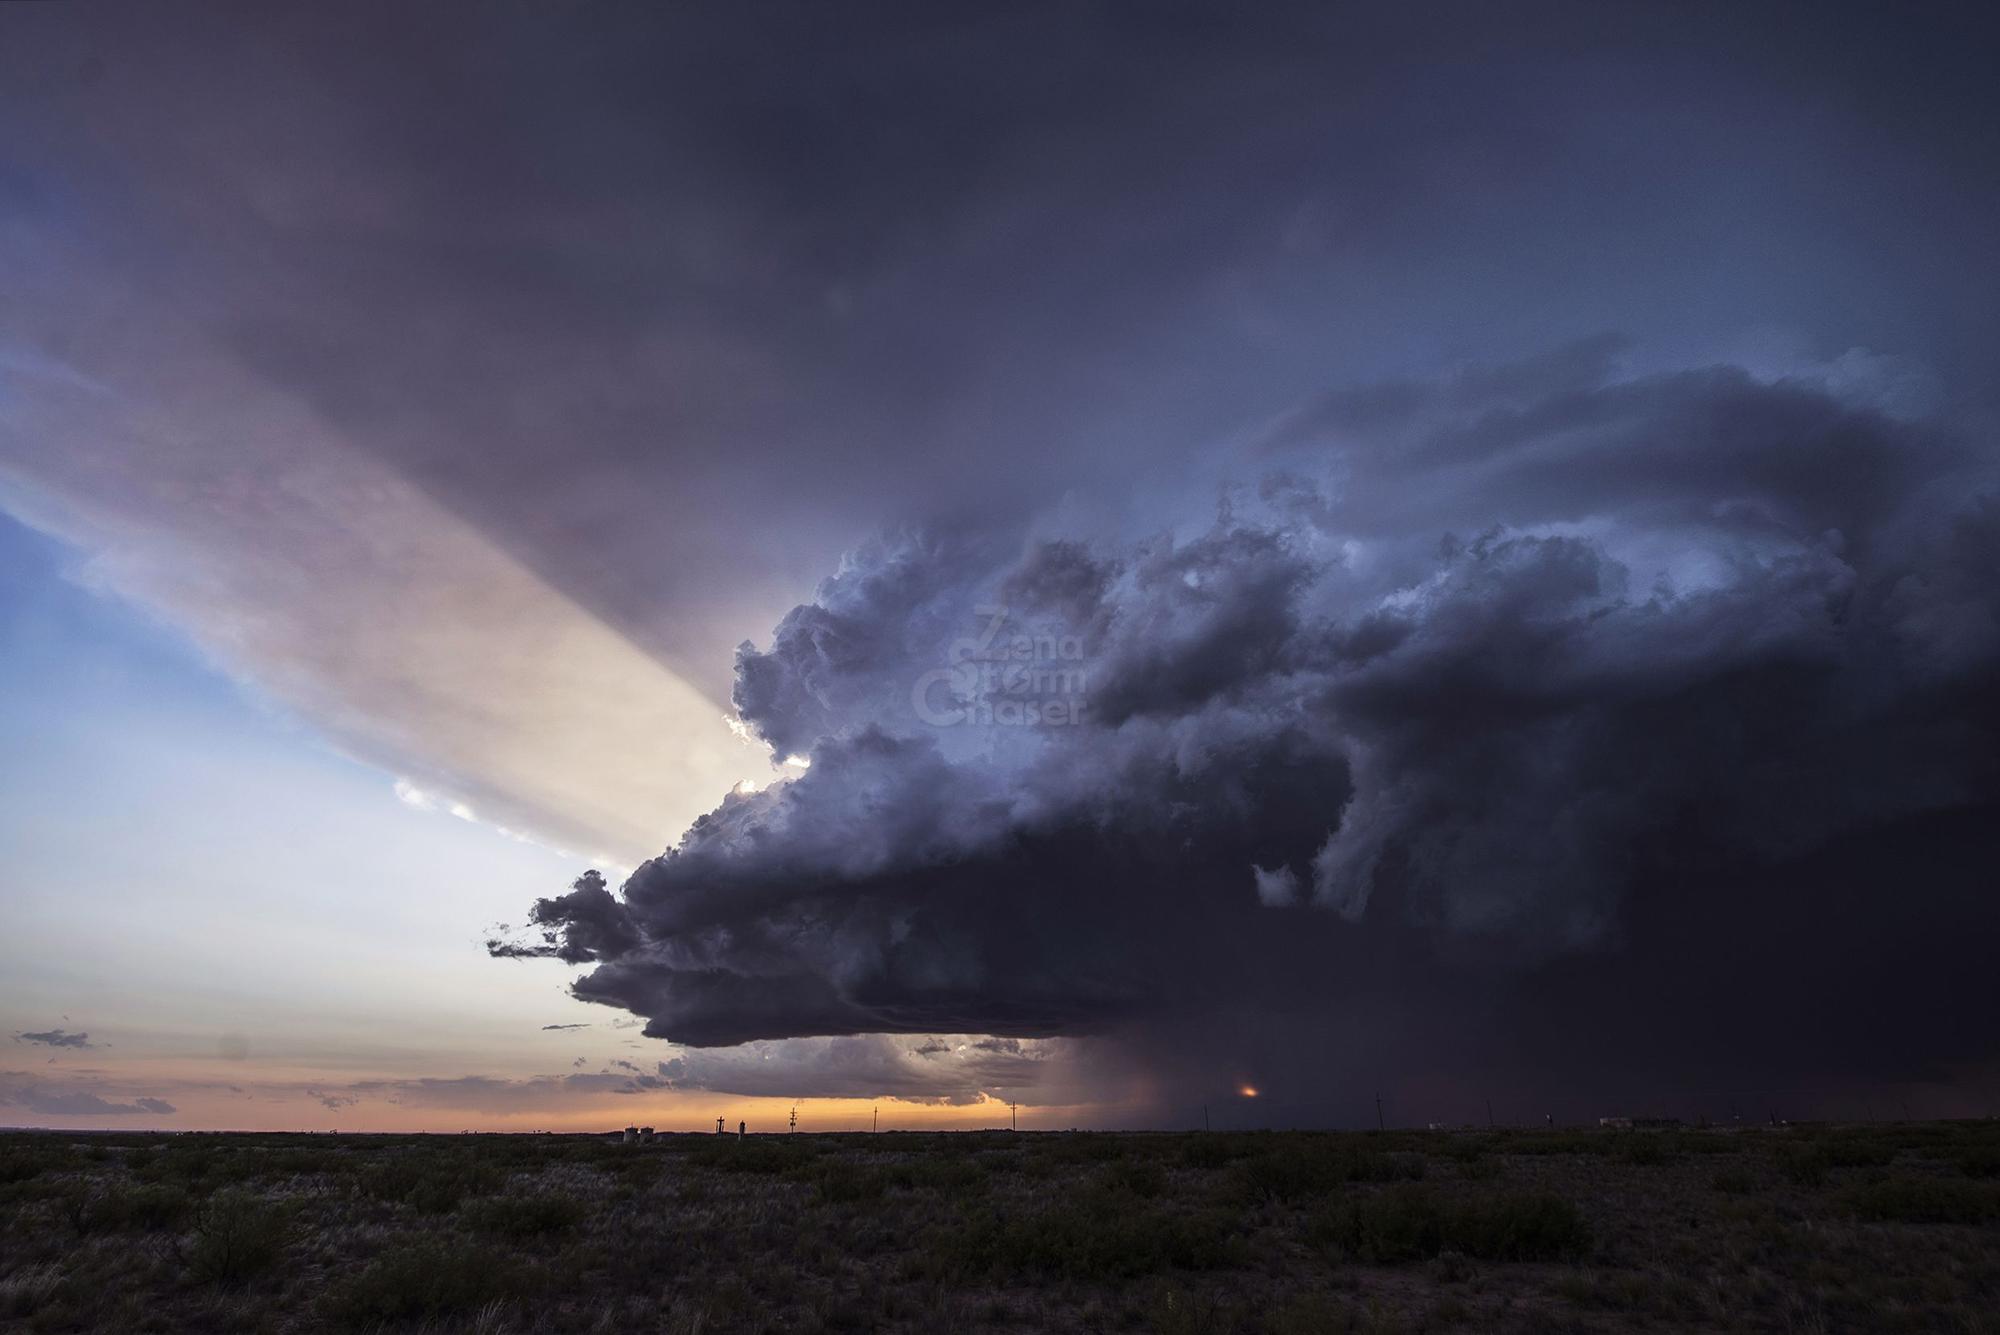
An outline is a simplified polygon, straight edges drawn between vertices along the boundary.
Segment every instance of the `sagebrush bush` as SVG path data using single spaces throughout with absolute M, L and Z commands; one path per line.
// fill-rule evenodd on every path
M 880 1199 L 888 1185 L 886 1175 L 879 1169 L 843 1161 L 835 1161 L 821 1165 L 816 1176 L 816 1188 L 820 1199 L 831 1204 L 849 1204 Z
M 479 1200 L 464 1207 L 463 1218 L 478 1231 L 512 1239 L 532 1238 L 570 1229 L 583 1220 L 588 1212 L 584 1202 L 556 1192 L 524 1195 L 505 1195 Z
M 42 1175 L 65 1171 L 75 1160 L 64 1146 L 48 1146 L 32 1148 L 14 1148 L 0 1154 L 0 1185 L 29 1181 Z
M 1312 1141 L 1279 1146 L 1240 1161 L 1233 1169 L 1244 1192 L 1254 1199 L 1293 1201 L 1322 1196 L 1350 1183 L 1420 1180 L 1425 1174 L 1425 1159 L 1413 1154 L 1394 1154 L 1336 1143 Z
M 210 1197 L 197 1211 L 194 1237 L 187 1253 L 187 1266 L 196 1279 L 226 1285 L 241 1285 L 273 1268 L 282 1256 L 286 1239 L 286 1219 L 283 1210 L 239 1190 L 224 1190 Z
M 1748 1194 L 1756 1190 L 1757 1183 L 1753 1175 L 1747 1169 L 1731 1167 L 1722 1169 L 1715 1173 L 1711 1180 L 1711 1188 L 1720 1193 L 1732 1195 Z
M 1672 1148 L 1664 1135 L 1653 1131 L 1636 1130 L 1619 1133 L 1612 1142 L 1612 1154 L 1623 1162 L 1641 1166 L 1656 1166 L 1669 1162 Z
M 697 1150 L 694 1157 L 701 1168 L 714 1171 L 774 1176 L 806 1176 L 811 1170 L 817 1155 L 813 1148 L 795 1144 L 776 1144 L 759 1140 L 745 1142 L 734 1136 L 723 1136 Z
M 1123 1281 L 1170 1269 L 1205 1270 L 1239 1264 L 1243 1254 L 1226 1218 L 1204 1212 L 1179 1212 L 1145 1207 L 1104 1194 L 1085 1194 L 1074 1200 L 1033 1211 L 978 1213 L 933 1239 L 928 1250 L 929 1269 L 940 1278 L 1004 1278 L 1011 1275 L 1036 1274 L 1106 1282 Z
M 1850 1191 L 1844 1199 L 1849 1209 L 1861 1218 L 1873 1221 L 1975 1225 L 2000 1221 L 2000 1186 L 1948 1177 L 1925 1179 L 1896 1179 L 1863 1185 Z
M 429 1320 L 472 1312 L 509 1294 L 510 1261 L 467 1243 L 418 1238 L 404 1240 L 376 1258 L 329 1294 L 326 1305 L 332 1317 L 351 1326 L 371 1328 L 382 1323 Z
M 1113 1163 L 1104 1170 L 1102 1180 L 1107 1187 L 1128 1192 L 1143 1199 L 1153 1199 L 1165 1193 L 1167 1182 L 1165 1171 L 1156 1162 L 1135 1160 L 1121 1160 Z
M 476 1157 L 456 1155 L 439 1160 L 401 1154 L 371 1166 L 358 1180 L 363 1193 L 381 1200 L 402 1203 L 423 1214 L 446 1214 L 455 1210 L 469 1197 L 487 1196 L 499 1191 L 506 1185 L 506 1174 L 499 1166 Z
M 1229 1138 L 1211 1135 L 1201 1135 L 1189 1139 L 1181 1148 L 1181 1161 L 1189 1167 L 1212 1170 L 1226 1167 L 1236 1156 L 1234 1146 Z
M 1399 1263 L 1433 1258 L 1447 1249 L 1484 1260 L 1511 1261 L 1561 1260 L 1579 1256 L 1589 1247 L 1590 1233 L 1580 1211 L 1570 1201 L 1544 1193 L 1510 1193 L 1449 1203 L 1426 1189 L 1410 1187 L 1350 1198 L 1330 1205 L 1314 1220 L 1313 1233 L 1318 1241 L 1354 1258 L 1379 1263 Z

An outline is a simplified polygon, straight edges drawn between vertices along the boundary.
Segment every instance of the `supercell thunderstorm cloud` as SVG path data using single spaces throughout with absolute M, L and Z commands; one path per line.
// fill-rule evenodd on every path
M 1223 1107 L 1272 1128 L 1597 1118 L 1608 1110 L 1718 1118 L 1990 1115 L 2000 1107 L 2000 881 L 2000 156 L 1991 17 L 1977 6 L 1822 3 L 1073 3 L 0 5 L 0 742 L 9 941 L 0 942 L 5 1101 L 194 1125 L 425 1129 L 598 1127 L 625 1119 L 766 1130 L 787 1099 L 899 1099 L 914 1125 L 1119 1126 L 1186 1129 Z M 808 1115 L 873 1126 L 859 1102 Z
M 913 527 L 865 545 L 736 664 L 736 710 L 776 758 L 810 762 L 768 789 L 733 793 L 614 893 L 594 873 L 533 909 L 540 943 L 494 947 L 588 965 L 575 994 L 645 1016 L 647 1034 L 694 1046 L 856 1033 L 1091 1037 L 1142 1057 L 1168 1097 L 1194 1098 L 1251 1053 L 1276 1089 L 1324 1101 L 1412 1078 L 1451 1090 L 1618 1088 L 1629 1066 L 1708 1080 L 1825 1075 L 1936 1076 L 1980 1053 L 1953 1016 L 1982 1013 L 1992 988 L 1980 958 L 1999 911 L 1978 882 L 1994 842 L 2000 507 L 1979 452 L 1843 366 L 1767 381 L 1730 365 L 1625 378 L 1603 338 L 1511 365 L 1330 395 L 1290 413 L 1255 442 L 1254 470 L 1170 527 L 1114 544 L 1038 521 L 1015 531 Z M 1774 1052 L 1769 1035 L 1812 1012 L 1849 1021 L 1839 1054 L 1795 1036 Z

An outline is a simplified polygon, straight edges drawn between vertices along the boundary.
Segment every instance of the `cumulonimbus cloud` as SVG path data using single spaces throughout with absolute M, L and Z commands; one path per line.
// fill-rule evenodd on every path
M 1935 425 L 1898 418 L 1814 379 L 1765 382 L 1728 367 L 1620 381 L 1592 347 L 1572 357 L 1400 390 L 1361 414 L 1352 402 L 1314 405 L 1269 442 L 1265 475 L 1197 529 L 1113 548 L 1057 534 L 1010 546 L 985 533 L 905 532 L 865 549 L 738 663 L 737 709 L 777 755 L 808 754 L 811 768 L 763 792 L 732 794 L 614 893 L 595 873 L 533 910 L 540 936 L 493 949 L 591 964 L 574 993 L 648 1017 L 648 1034 L 698 1046 L 811 1035 L 958 1032 L 1037 1037 L 1145 1027 L 1162 1017 L 1260 994 L 1316 1006 L 1358 986 L 1429 986 L 1437 968 L 1528 970 L 1626 945 L 1636 887 L 1672 882 L 1677 861 L 1704 876 L 1771 878 L 1777 903 L 1788 868 L 1829 841 L 1994 801 L 1992 684 L 2000 654 L 2000 505 L 1978 455 Z M 1388 963 L 1414 949 L 1423 968 Z

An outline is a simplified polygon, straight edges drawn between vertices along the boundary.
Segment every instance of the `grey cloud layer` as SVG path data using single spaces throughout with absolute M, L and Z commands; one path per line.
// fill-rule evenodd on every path
M 1978 386 L 1996 317 L 1975 292 L 2000 212 L 1985 68 L 1955 15 L 1896 16 L 1862 6 L 1430 5 L 1331 8 L 1029 5 L 977 12 L 894 4 L 836 18 L 811 6 L 434 9 L 419 23 L 400 6 L 119 8 L 84 25 L 56 6 L 9 11 L 0 195 L 22 284 L 8 333 L 55 371 L 139 400 L 182 440 L 298 431 L 219 408 L 254 388 L 406 479 L 621 633 L 721 699 L 730 645 L 780 612 L 860 530 L 963 513 L 1020 518 L 1066 490 L 1118 504 L 1134 480 L 1201 470 L 1216 438 L 1341 373 L 1369 379 L 1512 353 L 1566 332 L 1619 325 L 1675 356 L 1775 324 L 1810 345 L 1892 344 Z M 120 486 L 227 487 L 156 465 L 173 451 L 158 442 L 121 464 Z M 198 532 L 203 511 L 156 496 L 153 551 Z M 79 487 L 22 443 L 16 466 Z M 299 538 L 286 532 L 237 559 L 250 566 Z M 150 386 L 132 368 L 165 364 L 170 384 Z
M 57 1117 L 94 1116 L 134 1117 L 147 1115 L 166 1116 L 177 1112 L 174 1105 L 158 1097 L 142 1096 L 121 1100 L 106 1097 L 94 1089 L 68 1084 L 51 1084 L 36 1076 L 21 1072 L 0 1072 L 0 1108 L 16 1108 L 32 1114 Z
M 1078 1066 L 1085 1057 L 1066 1041 L 1036 1042 L 976 1035 L 862 1036 L 752 1043 L 725 1050 L 686 1049 L 665 1060 L 615 1060 L 596 1071 L 518 1078 L 475 1075 L 367 1081 L 301 1091 L 330 1111 L 372 1102 L 412 1108 L 451 1108 L 500 1113 L 557 1107 L 568 1101 L 615 1096 L 644 1098 L 677 1092 L 798 1099 L 875 1098 L 930 1105 L 972 1105 L 988 1099 L 1011 1100 L 1033 1106 L 1064 1100 L 1079 1101 L 1090 1089 Z

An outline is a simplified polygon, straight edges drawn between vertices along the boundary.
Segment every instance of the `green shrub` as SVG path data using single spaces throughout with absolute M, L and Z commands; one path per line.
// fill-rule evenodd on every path
M 1606 1155 L 1614 1152 L 1617 1138 L 1623 1133 L 1600 1131 L 1542 1131 L 1521 1133 L 1514 1137 L 1508 1147 L 1509 1152 L 1522 1155 L 1546 1156 L 1557 1155 Z
M 1589 1230 L 1578 1208 L 1566 1199 L 1546 1193 L 1501 1196 L 1474 1201 L 1447 1213 L 1446 1245 L 1476 1258 L 1503 1261 L 1559 1260 L 1581 1255 L 1589 1247 Z
M 1127 1137 L 1111 1133 L 1091 1132 L 1073 1132 L 1059 1135 L 1051 1141 L 1037 1144 L 1036 1149 L 1045 1161 L 1058 1164 L 1105 1163 L 1124 1157 Z
M 470 1244 L 422 1239 L 395 1246 L 370 1263 L 330 1295 L 328 1305 L 332 1316 L 352 1326 L 372 1327 L 385 1323 L 429 1320 L 473 1311 L 509 1293 L 507 1262 Z
M 73 1165 L 74 1157 L 65 1146 L 48 1145 L 31 1148 L 11 1148 L 0 1155 L 0 1185 L 29 1181 L 42 1175 L 65 1171 Z
M 16 1269 L 0 1280 L 0 1317 L 20 1318 L 33 1316 L 57 1302 L 62 1291 L 75 1282 L 56 1264 L 35 1264 Z
M 880 1199 L 887 1187 L 887 1176 L 879 1169 L 842 1161 L 833 1161 L 821 1165 L 816 1176 L 816 1186 L 820 1200 L 835 1204 L 847 1204 Z
M 1161 1195 L 1166 1189 L 1166 1175 L 1160 1165 L 1149 1161 L 1121 1160 L 1113 1163 L 1104 1170 L 1102 1181 L 1108 1188 L 1128 1192 L 1143 1199 L 1152 1199 Z
M 80 1181 L 61 1183 L 61 1190 L 53 1195 L 59 1213 L 78 1234 L 101 1233 L 135 1228 L 152 1232 L 177 1225 L 190 1211 L 192 1202 L 187 1192 L 177 1187 L 153 1184 L 130 1186 L 115 1182 L 100 1188 Z
M 997 1278 L 1030 1273 L 1104 1282 L 1123 1281 L 1169 1269 L 1207 1270 L 1239 1263 L 1240 1247 L 1225 1218 L 1206 1213 L 1172 1212 L 1137 1206 L 1127 1197 L 1122 1205 L 1109 1194 L 1089 1194 L 1081 1199 L 1036 1211 L 979 1214 L 940 1234 L 931 1246 L 928 1266 L 942 1278 Z
M 1446 1203 L 1422 1188 L 1402 1188 L 1340 1202 L 1325 1209 L 1312 1225 L 1314 1239 L 1358 1259 L 1381 1263 L 1397 1263 L 1431 1258 L 1448 1249 L 1481 1259 L 1501 1261 L 1564 1260 L 1582 1254 L 1589 1246 L 1589 1230 L 1580 1212 L 1568 1200 L 1542 1193 L 1501 1195 L 1459 1203 Z
M 1348 1200 L 1328 1208 L 1314 1221 L 1309 1233 L 1318 1241 L 1352 1258 L 1381 1263 L 1396 1263 L 1424 1259 L 1437 1255 L 1444 1247 L 1444 1212 L 1432 1196 L 1419 1190 L 1404 1190 Z
M 1787 1150 L 1778 1157 L 1778 1165 L 1785 1177 L 1795 1185 L 1805 1188 L 1818 1188 L 1826 1183 L 1831 1166 L 1826 1155 L 1815 1147 L 1800 1147 Z
M 1189 1139 L 1181 1148 L 1181 1161 L 1189 1167 L 1210 1170 L 1226 1167 L 1236 1157 L 1233 1144 L 1228 1137 L 1204 1134 Z
M 884 1169 L 887 1185 L 912 1190 L 927 1190 L 955 1196 L 982 1192 L 990 1185 L 983 1165 L 976 1160 L 955 1155 L 941 1158 L 905 1160 Z
M 196 1216 L 195 1236 L 187 1254 L 188 1267 L 197 1279 L 225 1285 L 240 1285 L 273 1268 L 283 1254 L 287 1223 L 283 1212 L 245 1192 L 232 1190 L 216 1193 L 203 1204 Z
M 1613 1157 L 1636 1166 L 1658 1166 L 1668 1161 L 1670 1148 L 1663 1134 L 1650 1131 L 1625 1131 L 1615 1136 L 1612 1142 Z
M 1816 1148 L 1831 1168 L 1887 1167 L 1893 1160 L 1898 1147 L 1887 1139 L 1844 1136 L 1829 1139 L 1820 1143 Z
M 1853 1134 L 1807 1140 L 1787 1147 L 1778 1156 L 1779 1167 L 1786 1177 L 1796 1185 L 1807 1188 L 1816 1188 L 1825 1184 L 1832 1170 L 1838 1168 L 1881 1168 L 1891 1163 L 1897 1153 L 1895 1144 L 1885 1139 L 1865 1139 Z
M 468 1156 L 430 1159 L 399 1153 L 369 1166 L 360 1179 L 361 1191 L 374 1198 L 405 1204 L 424 1214 L 447 1214 L 457 1209 L 466 1198 L 492 1194 L 504 1188 L 507 1175 L 497 1165 Z
M 2000 1220 L 2000 1187 L 1956 1178 L 1898 1178 L 1855 1188 L 1846 1195 L 1847 1206 L 1860 1217 L 1872 1221 L 1912 1223 L 1981 1224 Z
M 816 1156 L 812 1149 L 796 1145 L 776 1144 L 766 1140 L 745 1143 L 735 1136 L 718 1137 L 695 1154 L 699 1166 L 716 1171 L 773 1176 L 803 1176 L 811 1170 Z
M 1325 1195 L 1348 1183 L 1414 1180 L 1424 1177 L 1426 1161 L 1417 1155 L 1391 1154 L 1329 1142 L 1296 1142 L 1274 1148 L 1241 1161 L 1234 1170 L 1244 1193 L 1253 1199 L 1291 1201 Z
M 531 1238 L 563 1231 L 573 1227 L 585 1217 L 587 1210 L 583 1203 L 567 1195 L 547 1193 L 521 1196 L 499 1196 L 476 1202 L 466 1208 L 464 1216 L 469 1224 L 479 1231 L 513 1239 Z
M 1722 1169 L 1715 1173 L 1711 1181 L 1711 1188 L 1719 1193 L 1734 1195 L 1750 1194 L 1756 1190 L 1756 1180 L 1748 1170 L 1732 1167 Z

